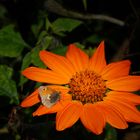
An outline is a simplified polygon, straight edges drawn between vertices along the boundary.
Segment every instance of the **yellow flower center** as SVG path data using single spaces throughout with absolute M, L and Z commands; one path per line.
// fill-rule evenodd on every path
M 82 71 L 78 73 L 78 72 L 74 75 L 73 76 L 70 81 L 69 86 L 70 84 L 70 92 L 72 96 L 73 101 L 74 100 L 78 100 L 82 102 L 83 104 L 88 103 L 94 103 L 98 101 L 102 101 L 104 96 L 105 96 L 106 90 L 107 90 L 105 82 L 100 75 L 96 74 L 94 71 L 84 70 L 86 71 Z

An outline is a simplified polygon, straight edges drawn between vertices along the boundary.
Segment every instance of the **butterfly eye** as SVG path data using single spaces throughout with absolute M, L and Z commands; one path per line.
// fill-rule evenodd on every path
M 45 87 L 41 90 L 46 91 L 47 91 L 47 87 Z
M 40 86 L 38 90 L 40 94 L 43 92 L 47 91 L 48 90 L 47 86 Z

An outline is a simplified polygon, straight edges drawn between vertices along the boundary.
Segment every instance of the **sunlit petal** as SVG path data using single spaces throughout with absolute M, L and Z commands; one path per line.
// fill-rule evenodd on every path
M 69 60 L 64 57 L 50 52 L 43 50 L 41 51 L 40 52 L 40 57 L 41 59 L 46 65 L 47 66 L 52 70 L 57 73 L 58 73 L 64 77 L 69 78 L 71 77 L 73 73 L 77 73 L 76 72 L 73 67 L 73 66 Z
M 75 46 L 74 44 L 70 44 L 68 47 L 68 50 L 66 54 L 67 59 L 72 63 L 77 73 L 78 72 L 84 70 L 87 68 L 89 59 L 88 55 L 83 51 Z
M 125 76 L 127 77 L 123 77 L 119 78 L 109 81 L 106 82 L 107 87 L 113 90 L 120 91 L 129 91 L 127 92 L 132 91 L 136 91 L 140 89 L 140 76 Z
M 126 101 L 126 103 L 121 101 L 122 100 L 118 101 L 116 99 L 112 98 L 113 99 L 109 98 L 105 98 L 105 101 L 108 103 L 117 110 L 119 110 L 124 117 L 126 121 L 131 122 L 140 123 L 140 112 L 135 108 L 137 107 L 132 106 L 132 105 L 127 103 Z
M 105 117 L 107 122 L 111 125 L 116 128 L 123 129 L 127 128 L 128 126 L 126 122 L 124 117 L 123 116 L 119 111 L 114 108 L 109 104 L 105 102 L 103 102 L 96 105 L 99 107 L 97 108 L 101 110 Z
M 111 91 L 107 94 L 107 96 L 108 98 L 118 100 L 116 101 L 127 102 L 128 104 L 132 103 L 132 105 L 140 105 L 140 95 L 137 95 L 133 93 L 125 92 Z
M 41 105 L 40 106 L 33 114 L 33 116 L 38 116 L 46 114 L 55 113 L 60 110 L 62 109 L 62 107 L 60 103 L 59 103 L 55 105 L 50 108 L 45 107 L 47 106 Z
M 130 63 L 131 64 L 129 60 L 123 60 L 125 61 L 116 62 L 108 64 L 102 72 L 101 74 L 104 80 L 113 80 L 113 79 L 121 77 L 126 76 L 129 74 L 130 67 Z
M 103 129 L 105 126 L 105 120 L 103 115 L 102 114 L 101 110 L 99 110 L 97 106 L 92 104 L 87 104 L 85 105 L 84 106 L 83 111 L 80 117 L 81 120 L 85 127 L 91 131 L 96 134 L 101 134 L 103 130 Z
M 30 94 L 32 95 L 30 95 L 24 99 L 21 103 L 21 106 L 24 107 L 28 107 L 33 106 L 33 105 L 38 103 L 39 101 L 40 103 L 40 100 L 38 96 L 38 89 L 36 90 L 32 93 Z
M 69 92 L 69 88 L 65 86 L 53 85 L 47 85 L 47 87 L 49 87 L 57 91 L 60 91 L 62 93 L 68 93 Z
M 60 84 L 65 84 L 69 82 L 69 77 L 68 79 L 65 77 L 64 77 L 61 75 L 50 70 L 40 68 L 34 67 L 30 67 L 28 68 L 27 68 L 23 71 L 22 72 L 23 75 L 28 78 L 35 81 L 47 83 Z
M 63 130 L 70 127 L 79 119 L 82 109 L 82 104 L 79 102 L 72 102 L 70 103 L 63 108 L 62 110 L 57 113 L 56 120 L 56 129 L 59 131 Z
M 89 64 L 89 69 L 94 71 L 99 74 L 100 74 L 105 67 L 106 65 L 105 54 L 104 45 L 104 41 L 102 41 L 98 47 L 93 55 L 90 59 Z

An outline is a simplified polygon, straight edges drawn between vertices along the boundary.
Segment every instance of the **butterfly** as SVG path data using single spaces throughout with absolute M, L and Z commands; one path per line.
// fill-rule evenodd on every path
M 47 86 L 40 86 L 38 90 L 39 92 L 39 94 L 42 104 L 48 108 L 50 108 L 57 103 L 60 99 L 60 91 L 57 91 Z

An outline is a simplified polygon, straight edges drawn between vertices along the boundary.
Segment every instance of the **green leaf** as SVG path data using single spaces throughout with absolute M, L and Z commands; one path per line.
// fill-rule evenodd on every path
M 53 40 L 53 37 L 51 36 L 47 36 L 43 31 L 40 35 L 39 39 L 37 43 L 37 46 L 44 48 L 42 49 L 47 49 L 49 46 L 49 44 L 50 46 Z M 43 37 L 43 35 L 44 35 L 44 36 Z
M 54 39 L 50 36 L 47 36 L 43 38 L 42 43 L 42 47 L 43 49 L 47 49 L 49 46 L 49 44 L 50 46 L 53 40 Z
M 86 47 L 78 42 L 73 43 L 78 47 L 78 48 L 83 49 Z
M 66 54 L 67 48 L 66 46 L 62 46 L 55 48 L 51 50 L 52 52 L 59 55 L 63 55 L 64 56 Z
M 45 28 L 47 32 L 51 26 L 52 26 L 49 20 L 48 21 L 48 17 L 47 19 L 46 17 Z
M 80 25 L 81 23 L 82 25 L 82 21 L 68 18 L 59 18 L 52 23 L 52 28 L 53 32 L 61 36 L 64 36 L 64 32 L 70 32 Z
M 12 80 L 13 69 L 5 65 L 0 65 L 0 96 L 6 96 L 10 98 L 11 99 L 11 103 L 15 103 L 18 104 L 19 102 L 18 95 L 16 87 L 16 85 L 15 81 Z
M 85 10 L 87 10 L 87 0 L 82 0 L 84 7 Z
M 18 57 L 21 53 L 24 47 L 28 47 L 28 46 L 24 41 L 21 36 L 18 32 L 14 31 L 14 27 L 13 25 L 9 25 L 5 27 L 0 30 L 0 56 L 14 57 Z
M 45 67 L 44 63 L 40 60 L 39 53 L 41 49 L 42 48 L 38 46 L 34 48 L 33 47 L 31 54 L 32 64 L 38 67 L 40 67 L 45 68 Z
M 24 57 L 22 63 L 22 67 L 21 68 L 22 70 L 28 67 L 31 63 L 31 53 L 29 51 Z
M 117 133 L 116 129 L 111 126 L 108 124 L 107 123 L 105 130 L 106 128 L 106 131 L 105 140 L 117 140 Z
M 28 67 L 29 67 L 29 65 L 33 64 L 35 66 L 39 67 L 46 68 L 46 67 L 42 61 L 40 60 L 39 53 L 42 49 L 42 47 L 38 46 L 34 47 L 31 51 L 32 52 L 29 52 L 24 56 L 21 68 L 21 70 L 23 70 Z M 28 79 L 21 75 L 20 78 L 20 83 L 19 84 L 20 86 L 27 82 Z
M 47 32 L 43 30 L 39 35 L 38 37 L 38 41 L 39 43 L 42 39 L 43 38 L 46 36 L 47 36 L 48 33 Z
M 31 63 L 31 53 L 29 53 L 31 52 L 27 53 L 23 59 L 22 63 L 21 70 L 23 70 L 28 67 Z M 27 82 L 28 79 L 21 75 L 20 77 L 20 81 L 19 85 L 21 86 L 22 85 L 26 82 Z
M 92 35 L 85 39 L 85 42 L 92 43 L 92 44 L 99 43 L 104 39 L 100 36 L 95 34 L 93 35 Z
M 37 37 L 39 34 L 41 30 L 41 27 L 42 29 L 44 22 L 43 24 L 43 20 L 40 20 L 38 24 L 33 24 L 31 27 L 31 29 L 35 37 Z

